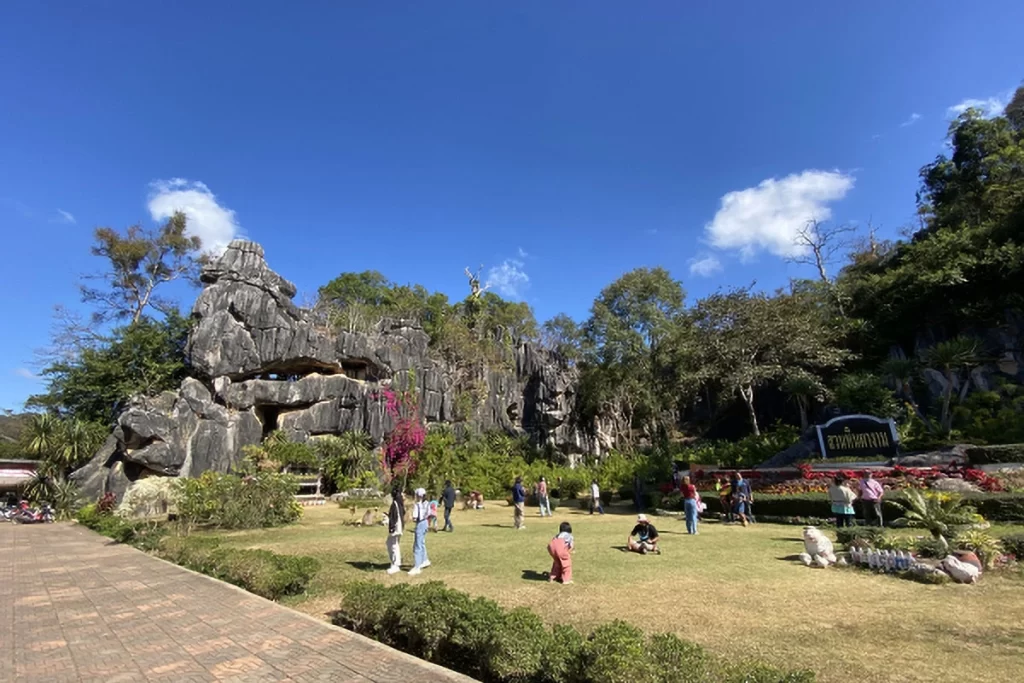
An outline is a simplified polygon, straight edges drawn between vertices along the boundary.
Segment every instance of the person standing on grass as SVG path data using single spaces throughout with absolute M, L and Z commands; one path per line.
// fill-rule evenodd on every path
M 547 484 L 545 477 L 541 476 L 536 486 L 539 507 L 541 517 L 552 516 L 550 506 L 550 502 Z
M 514 527 L 518 530 L 526 528 L 523 522 L 526 496 L 526 492 L 522 482 L 522 477 L 516 477 L 514 485 L 512 489 L 512 500 L 514 508 Z
M 682 481 L 681 490 L 684 502 L 684 507 L 687 533 L 693 535 L 698 534 L 698 494 L 696 488 L 691 482 L 690 476 L 684 476 Z
M 591 485 L 591 499 L 590 514 L 594 514 L 595 508 L 602 516 L 604 512 L 600 496 L 600 489 L 596 479 L 593 479 Z
M 456 490 L 450 480 L 446 480 L 444 489 L 442 495 L 442 499 L 444 506 L 444 519 L 445 523 L 443 531 L 453 532 L 453 526 L 451 522 L 451 514 L 455 506 L 457 494 Z
M 873 474 L 870 470 L 866 470 L 863 477 L 860 481 L 859 488 L 860 497 L 863 504 L 864 517 L 866 525 L 873 525 L 877 523 L 879 527 L 884 526 L 882 511 L 882 498 L 884 494 L 884 488 L 878 481 L 873 478 Z
M 574 539 L 572 533 L 572 528 L 569 522 L 562 522 L 559 527 L 559 533 L 548 543 L 548 551 L 553 561 L 552 568 L 548 578 L 549 582 L 561 581 L 563 585 L 572 584 L 572 559 L 571 555 L 574 551 Z
M 743 526 L 747 527 L 750 510 L 749 506 L 752 496 L 752 494 L 749 481 L 745 480 L 740 472 L 734 472 L 731 487 L 734 506 L 733 511 L 739 518 Z
M 400 572 L 401 558 L 400 542 L 403 531 L 403 521 L 405 514 L 401 485 L 396 483 L 392 490 L 392 500 L 388 515 L 388 534 L 386 545 L 391 563 L 387 571 L 388 575 Z
M 734 520 L 733 513 L 731 480 L 727 479 L 724 482 L 720 479 L 716 479 L 716 486 L 722 510 L 725 516 L 725 522 L 731 522 Z
M 425 541 L 427 533 L 430 508 L 429 503 L 426 499 L 426 490 L 418 487 L 415 491 L 415 501 L 412 518 L 415 525 L 414 545 L 413 549 L 414 555 L 414 567 L 409 571 L 409 575 L 419 575 L 423 569 L 431 565 L 427 553 Z
M 834 477 L 833 482 L 828 491 L 832 511 L 835 518 L 837 527 L 852 527 L 854 512 L 853 503 L 857 496 L 846 484 L 847 478 L 841 472 Z

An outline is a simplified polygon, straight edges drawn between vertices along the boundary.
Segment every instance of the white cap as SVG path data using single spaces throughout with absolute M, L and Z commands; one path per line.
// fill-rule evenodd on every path
M 644 522 L 648 521 L 647 516 L 644 514 L 639 514 L 637 518 L 638 523 L 639 522 Z
M 418 488 L 413 493 L 417 496 L 421 496 L 425 497 L 426 495 L 426 490 L 423 488 Z

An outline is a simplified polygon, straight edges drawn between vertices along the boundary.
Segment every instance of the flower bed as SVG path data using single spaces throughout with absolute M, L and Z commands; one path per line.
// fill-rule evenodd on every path
M 761 493 L 754 496 L 754 513 L 757 518 L 767 521 L 766 517 L 799 519 L 810 518 L 828 519 L 832 517 L 831 506 L 826 493 L 779 494 Z M 1004 522 L 1024 522 L 1024 494 L 996 492 L 992 493 L 970 493 L 963 495 L 964 500 L 988 520 Z M 883 498 L 883 517 L 888 520 L 900 518 L 904 509 L 895 502 L 900 496 L 896 493 Z M 707 505 L 707 513 L 723 513 L 720 501 L 714 491 L 701 491 L 701 497 Z M 661 504 L 667 509 L 675 509 L 668 504 L 674 497 L 667 496 Z

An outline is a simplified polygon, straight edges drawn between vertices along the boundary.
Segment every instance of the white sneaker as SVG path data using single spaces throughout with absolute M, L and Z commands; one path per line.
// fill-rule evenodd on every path
M 387 569 L 386 572 L 387 574 L 392 575 L 397 573 L 401 571 L 399 566 L 395 566 L 393 565 Z
M 422 569 L 419 567 L 415 567 L 410 570 L 409 569 L 408 575 L 413 576 L 418 575 L 422 573 Z
M 420 565 L 420 569 L 424 569 L 430 566 L 431 566 L 431 561 L 427 560 Z

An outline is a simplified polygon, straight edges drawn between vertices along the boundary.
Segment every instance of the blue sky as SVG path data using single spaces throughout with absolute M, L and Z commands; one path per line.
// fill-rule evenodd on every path
M 33 352 L 48 342 L 54 304 L 77 305 L 76 279 L 102 265 L 87 252 L 95 226 L 150 225 L 176 205 L 189 210 L 195 229 L 211 243 L 241 234 L 264 244 L 271 265 L 309 295 L 340 272 L 375 268 L 398 282 L 418 282 L 460 299 L 467 291 L 463 268 L 482 266 L 494 289 L 529 302 L 541 321 L 561 311 L 582 319 L 600 288 L 637 266 L 664 266 L 685 283 L 690 301 L 722 287 L 750 284 L 773 289 L 801 270 L 784 262 L 793 232 L 810 216 L 877 226 L 888 237 L 913 220 L 917 170 L 941 151 L 950 108 L 972 98 L 996 109 L 1024 76 L 1024 3 L 882 2 L 844 3 L 801 2 L 635 3 L 605 2 L 176 2 L 170 3 L 22 1 L 0 5 L 0 225 L 6 246 L 0 277 L 4 330 L 0 337 L 0 407 L 18 408 L 26 396 L 41 389 Z M 180 291 L 186 308 L 195 293 Z

